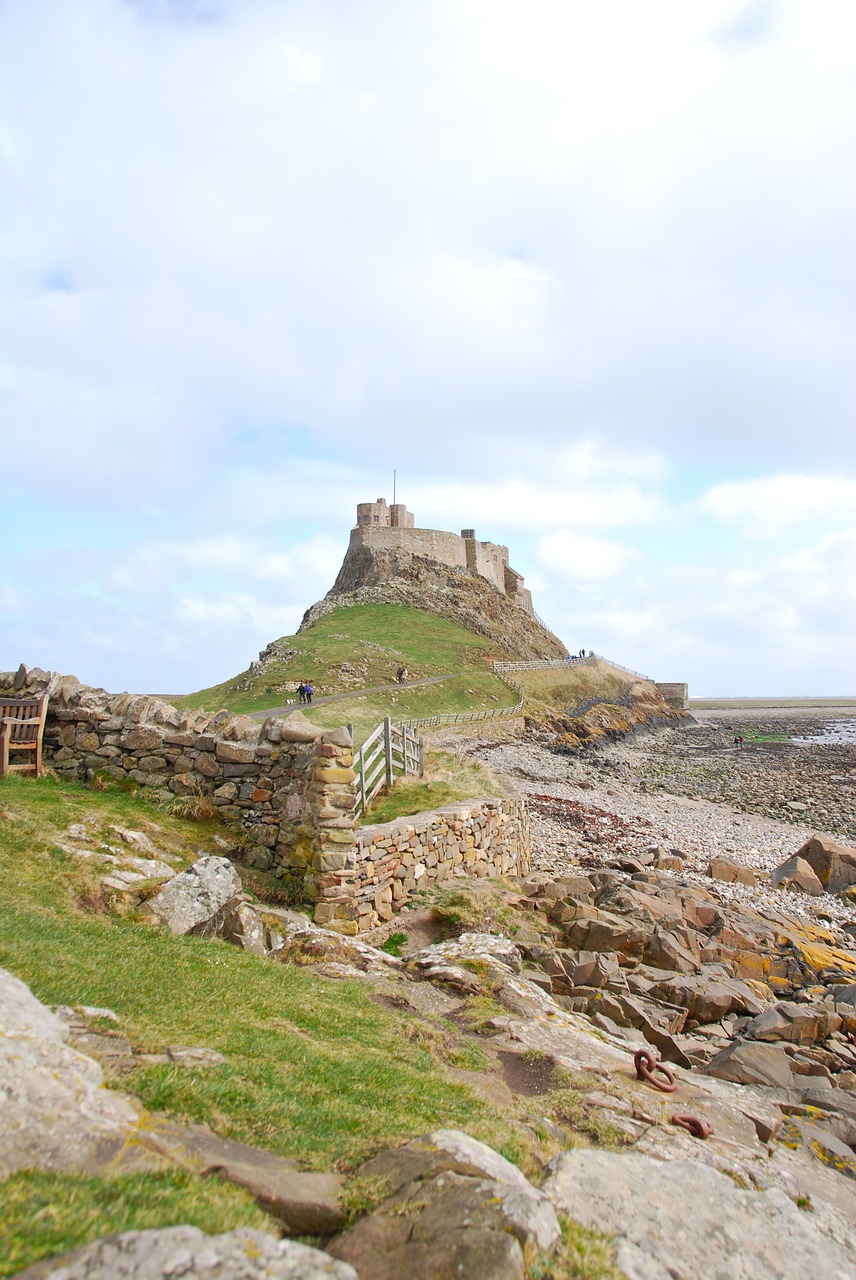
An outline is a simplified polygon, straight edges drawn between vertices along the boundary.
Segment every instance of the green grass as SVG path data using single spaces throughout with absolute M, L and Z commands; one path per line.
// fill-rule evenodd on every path
M 412 690 L 394 689 L 385 694 L 367 695 L 364 705 L 359 697 L 330 704 L 329 708 L 311 707 L 311 719 L 325 727 L 366 720 L 373 725 L 387 713 L 399 718 L 499 705 L 513 705 L 515 700 L 509 687 L 490 671 L 490 659 L 511 656 L 474 633 L 431 612 L 402 605 L 365 605 L 336 609 L 294 637 L 284 637 L 280 643 L 297 652 L 293 656 L 273 662 L 261 672 L 251 676 L 248 672 L 194 694 L 170 697 L 170 701 L 183 708 L 228 709 L 245 713 L 280 706 L 292 695 L 287 689 L 296 681 L 309 679 L 319 695 L 351 689 L 354 676 L 346 677 L 341 664 L 349 663 L 362 689 L 395 682 L 398 667 L 407 666 L 411 679 L 450 674 L 462 678 Z
M 0 1184 L 0 1276 L 10 1276 L 42 1258 L 54 1256 L 109 1234 L 185 1224 L 195 1226 L 209 1234 L 218 1234 L 241 1226 L 271 1231 L 271 1219 L 258 1208 L 247 1193 L 216 1178 L 202 1179 L 179 1169 L 161 1173 L 140 1173 L 118 1177 L 88 1177 L 35 1172 L 19 1172 Z
M 0 807 L 17 810 L 23 803 L 40 821 L 0 822 L 0 868 L 7 899 L 0 920 L 0 962 L 24 979 L 45 1003 L 89 1004 L 113 1008 L 131 1039 L 150 1050 L 174 1043 L 212 1047 L 226 1055 L 226 1065 L 197 1071 L 165 1065 L 143 1067 L 126 1081 L 148 1106 L 185 1120 L 210 1123 L 223 1136 L 264 1146 L 311 1167 L 328 1167 L 335 1160 L 355 1161 L 375 1144 L 394 1141 L 403 1131 L 418 1133 L 438 1122 L 461 1123 L 473 1115 L 473 1100 L 441 1078 L 426 1056 L 402 1042 L 396 1031 L 396 1016 L 378 1007 L 358 983 L 324 981 L 305 968 L 261 961 L 222 941 L 175 937 L 107 914 L 93 914 L 75 907 L 81 884 L 93 875 L 89 867 L 50 846 L 48 825 L 75 820 L 56 808 L 59 795 L 70 795 L 72 807 L 100 808 L 110 819 L 145 821 L 145 814 L 132 798 L 97 795 L 64 785 L 7 778 L 0 786 Z M 189 836 L 198 845 L 195 825 Z
M 614 1249 L 608 1235 L 586 1228 L 563 1215 L 558 1215 L 562 1236 L 554 1253 L 550 1257 L 540 1252 L 530 1263 L 528 1270 L 529 1280 L 624 1280 L 624 1274 L 615 1266 Z
M 407 689 L 398 688 L 381 693 L 360 695 L 313 707 L 307 710 L 308 719 L 324 728 L 333 728 L 345 723 L 353 723 L 355 740 L 358 746 L 387 714 L 395 723 L 416 718 L 486 709 L 514 707 L 518 699 L 514 691 L 489 671 L 474 671 L 453 677 L 438 684 Z
M 109 791 L 99 793 L 52 779 L 7 778 L 0 782 L 0 871 L 5 895 L 0 920 L 0 963 L 28 983 L 41 1001 L 52 1004 L 107 1006 L 119 1016 L 121 1030 L 139 1047 L 152 1052 L 171 1044 L 211 1047 L 226 1056 L 224 1065 L 202 1069 L 147 1064 L 117 1083 L 148 1107 L 181 1122 L 206 1122 L 216 1133 L 296 1159 L 303 1168 L 354 1168 L 371 1153 L 436 1127 L 462 1127 L 518 1159 L 524 1148 L 505 1118 L 450 1078 L 434 1054 L 406 1035 L 407 1017 L 374 1001 L 363 983 L 320 978 L 308 967 L 263 961 L 221 941 L 179 937 L 106 912 L 92 865 L 59 850 L 54 842 L 70 822 L 87 821 L 93 836 L 115 823 L 147 831 L 159 847 L 183 848 L 186 862 L 211 845 L 214 829 L 158 812 L 142 798 Z M 88 1239 L 105 1231 L 186 1219 L 191 1202 L 218 1228 L 249 1220 L 245 1203 L 217 1187 L 149 1175 L 146 1180 L 21 1180 L 0 1184 L 0 1204 L 6 1203 L 15 1249 L 20 1250 L 21 1220 L 29 1203 L 46 1234 L 34 1236 L 48 1252 L 80 1243 L 77 1221 Z M 115 1195 L 117 1218 L 102 1218 L 100 1206 Z
M 506 795 L 507 788 L 491 770 L 477 761 L 448 751 L 425 748 L 425 775 L 422 779 L 409 777 L 396 780 L 391 790 L 378 796 L 361 819 L 361 825 L 385 823 L 402 816 L 407 816 L 471 799 Z

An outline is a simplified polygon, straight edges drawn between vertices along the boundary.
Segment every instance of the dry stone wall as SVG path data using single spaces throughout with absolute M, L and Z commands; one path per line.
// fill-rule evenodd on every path
M 115 695 L 82 684 L 75 677 L 22 668 L 16 673 L 0 673 L 0 691 L 21 696 L 49 691 L 49 702 L 44 741 L 46 763 L 62 776 L 77 781 L 90 781 L 98 774 L 120 781 L 128 779 L 171 796 L 203 796 L 219 809 L 223 818 L 241 824 L 247 835 L 246 859 L 262 869 L 297 872 L 303 879 L 306 899 L 316 899 L 326 846 L 353 845 L 354 782 L 352 740 L 346 727 L 324 732 L 297 712 L 286 719 L 270 718 L 263 723 L 228 712 L 181 711 L 157 698 L 123 693 Z
M 355 847 L 332 860 L 327 855 L 314 916 L 317 922 L 342 933 L 358 934 L 390 919 L 418 892 L 452 875 L 475 875 L 481 877 L 528 874 L 530 867 L 530 838 L 528 812 L 525 797 L 482 799 L 410 816 L 389 823 L 359 828 L 355 833 Z
M 44 743 L 45 762 L 66 779 L 86 782 L 100 774 L 118 781 L 129 779 L 169 796 L 203 796 L 247 833 L 245 860 L 262 869 L 301 877 L 305 901 L 316 903 L 316 920 L 346 934 L 363 932 L 392 916 L 418 890 L 450 874 L 526 874 L 529 869 L 529 828 L 524 799 L 474 801 L 382 825 L 354 830 L 356 783 L 351 734 L 345 727 L 324 732 L 297 711 L 284 719 L 270 717 L 264 723 L 228 712 L 181 711 L 156 697 L 108 693 L 69 677 L 21 666 L 17 673 L 0 673 L 0 693 L 17 696 L 50 693 Z

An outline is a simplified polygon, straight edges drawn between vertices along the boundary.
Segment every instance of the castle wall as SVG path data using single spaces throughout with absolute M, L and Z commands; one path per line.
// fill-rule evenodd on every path
M 474 540 L 475 560 L 476 572 L 489 581 L 504 594 L 506 593 L 505 578 L 505 569 L 508 562 L 508 548 L 500 545 Z
M 362 503 L 357 505 L 357 525 L 351 532 L 349 554 L 334 587 L 334 592 L 351 589 L 364 584 L 361 580 L 362 570 L 359 554 L 404 553 L 434 561 L 451 567 L 464 569 L 485 579 L 518 607 L 533 614 L 531 595 L 524 587 L 523 578 L 509 567 L 509 552 L 506 546 L 476 540 L 474 529 L 463 529 L 460 537 L 450 532 L 415 528 L 413 516 L 402 503 L 388 506 L 385 499 L 379 498 L 373 503 Z
M 350 532 L 350 550 L 366 547 L 374 551 L 403 551 L 437 561 L 452 567 L 467 569 L 465 542 L 455 534 L 437 530 L 375 526 L 359 526 Z
M 688 683 L 674 682 L 657 682 L 655 687 L 668 704 L 680 710 L 687 710 L 689 705 L 688 692 Z

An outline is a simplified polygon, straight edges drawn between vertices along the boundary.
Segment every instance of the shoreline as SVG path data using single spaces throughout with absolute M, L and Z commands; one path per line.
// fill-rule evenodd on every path
M 724 898 L 778 910 L 819 925 L 856 928 L 856 907 L 828 893 L 818 899 L 761 885 L 752 887 L 711 879 L 706 873 L 711 857 L 722 857 L 754 870 L 761 878 L 798 850 L 812 835 L 823 835 L 848 846 L 856 843 L 851 834 L 856 827 L 856 746 L 767 742 L 739 749 L 729 746 L 721 715 L 714 711 L 683 728 L 655 728 L 581 756 L 561 755 L 531 738 L 470 745 L 470 751 L 530 798 L 533 869 L 560 874 L 571 866 L 594 867 L 656 846 L 683 854 L 681 871 L 673 873 L 722 894 Z M 780 815 L 758 812 L 720 797 L 683 794 L 677 783 L 699 786 L 698 774 L 714 790 L 728 791 L 735 776 L 769 803 L 770 787 L 780 785 L 787 796 L 796 776 L 803 794 L 818 803 L 784 799 L 782 805 L 804 806 L 804 813 L 785 808 Z M 785 719 L 780 708 L 771 709 L 766 728 Z M 842 718 L 813 715 L 820 729 L 827 718 Z M 830 775 L 830 760 L 844 772 Z M 831 791 L 839 796 L 837 805 L 827 800 Z M 757 707 L 745 713 L 757 721 Z M 824 822 L 810 821 L 823 811 Z M 847 718 L 856 720 L 856 704 Z

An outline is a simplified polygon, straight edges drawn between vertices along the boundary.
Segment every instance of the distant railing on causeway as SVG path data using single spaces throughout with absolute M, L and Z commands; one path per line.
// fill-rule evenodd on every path
M 584 657 L 576 657 L 510 662 L 494 661 L 492 665 L 495 673 L 500 674 L 533 670 L 564 669 L 570 666 L 587 665 L 595 665 L 597 660 L 595 655 Z
M 510 662 L 494 661 L 493 670 L 498 674 L 535 670 L 561 669 L 582 665 L 595 665 L 599 660 L 616 669 L 653 683 L 652 678 L 642 673 L 606 658 L 602 655 L 590 651 L 585 657 L 573 656 L 568 658 Z
M 387 716 L 373 731 L 355 754 L 353 767 L 357 775 L 355 817 L 364 814 L 372 800 L 382 789 L 391 787 L 395 775 L 422 777 L 424 772 L 424 743 L 422 738 L 416 735 L 408 724 L 393 725 Z

